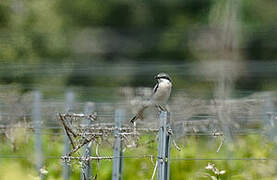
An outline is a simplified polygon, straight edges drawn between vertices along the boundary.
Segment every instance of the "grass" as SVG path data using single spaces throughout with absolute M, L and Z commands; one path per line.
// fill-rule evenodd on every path
M 225 142 L 218 154 L 216 151 L 220 143 L 219 139 L 210 137 L 199 137 L 193 136 L 181 138 L 177 142 L 181 147 L 181 151 L 176 150 L 173 145 L 171 148 L 171 158 L 170 167 L 171 179 L 197 179 L 201 180 L 208 179 L 212 179 L 214 173 L 204 168 L 210 163 L 214 164 L 219 169 L 227 172 L 219 177 L 222 180 L 233 179 L 237 180 L 254 179 L 264 179 L 266 180 L 277 179 L 277 166 L 276 147 L 276 143 L 268 140 L 260 134 L 258 135 L 236 136 L 229 142 Z M 22 129 L 17 129 L 14 138 L 14 148 L 9 140 L 2 136 L 1 141 L 0 152 L 5 158 L 0 159 L 0 180 L 13 180 L 18 179 L 27 180 L 38 179 L 39 175 L 36 171 L 35 166 L 34 149 L 34 138 L 31 132 L 26 132 Z M 43 150 L 45 157 L 45 168 L 48 172 L 46 176 L 46 180 L 55 180 L 62 179 L 62 170 L 63 168 L 61 159 L 52 157 L 60 157 L 63 153 L 63 135 L 51 135 L 46 131 L 42 136 L 43 146 Z M 155 163 L 149 158 L 124 158 L 124 179 L 151 179 Z M 151 140 L 155 140 L 156 135 L 145 135 L 140 138 L 137 148 L 127 148 L 124 152 L 124 156 L 157 155 L 157 142 L 149 143 L 145 143 Z M 103 160 L 98 162 L 93 161 L 92 169 L 93 175 L 97 174 L 97 178 L 102 180 L 111 179 L 112 171 L 112 160 Z M 98 153 L 103 156 L 112 155 L 113 150 L 111 144 L 103 140 Z M 71 179 L 80 179 L 80 165 L 76 162 L 71 163 Z M 232 159 L 241 158 L 268 158 L 273 160 L 204 160 L 208 158 L 228 158 Z M 204 158 L 201 160 L 184 160 L 184 158 Z M 7 155 L 17 156 L 21 158 L 7 158 Z M 92 151 L 95 156 L 95 145 Z

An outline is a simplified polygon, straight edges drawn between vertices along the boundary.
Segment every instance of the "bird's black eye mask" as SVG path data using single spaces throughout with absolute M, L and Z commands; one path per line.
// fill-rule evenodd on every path
M 165 76 L 160 76 L 162 77 L 158 77 L 155 79 L 166 79 L 170 81 L 171 83 L 171 79 L 169 77 Z

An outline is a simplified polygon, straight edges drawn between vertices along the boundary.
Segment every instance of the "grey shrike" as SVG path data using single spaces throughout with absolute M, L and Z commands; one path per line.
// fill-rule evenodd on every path
M 138 110 L 137 114 L 129 121 L 132 123 L 133 123 L 138 119 L 142 119 L 143 115 L 143 111 L 148 107 L 153 105 L 159 108 L 159 110 L 166 111 L 168 110 L 165 107 L 167 102 L 169 98 L 171 93 L 172 83 L 171 79 L 168 74 L 164 73 L 159 73 L 155 78 L 158 82 L 154 87 L 152 96 L 151 97 L 147 102 L 143 103 L 142 107 Z

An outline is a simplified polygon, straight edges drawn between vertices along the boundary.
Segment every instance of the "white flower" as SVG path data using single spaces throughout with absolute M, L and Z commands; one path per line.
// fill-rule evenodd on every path
M 43 175 L 47 175 L 48 173 L 48 171 L 44 168 L 46 167 L 42 167 L 40 170 L 40 173 Z
M 214 167 L 214 165 L 210 163 L 208 163 L 208 164 L 205 168 L 205 169 L 210 170 L 212 170 Z

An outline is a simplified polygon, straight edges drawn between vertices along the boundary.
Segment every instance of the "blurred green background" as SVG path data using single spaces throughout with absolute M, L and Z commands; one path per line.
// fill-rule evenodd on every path
M 46 84 L 46 80 L 57 86 L 144 86 L 152 86 L 152 76 L 159 71 L 166 71 L 172 75 L 177 82 L 174 88 L 188 88 L 186 81 L 196 81 L 190 77 L 189 69 L 178 65 L 185 63 L 197 63 L 208 61 L 226 61 L 235 63 L 234 73 L 238 73 L 238 69 L 245 71 L 249 69 L 247 62 L 255 62 L 276 61 L 277 57 L 276 21 L 277 17 L 276 8 L 277 2 L 273 0 L 258 1 L 248 0 L 225 0 L 221 1 L 211 0 L 175 0 L 171 1 L 163 0 L 140 1 L 114 0 L 103 1 L 97 0 L 68 1 L 60 0 L 53 1 L 43 0 L 36 1 L 32 0 L 24 1 L 14 0 L 0 1 L 0 51 L 1 69 L 0 80 L 1 84 L 19 83 L 27 88 Z M 264 90 L 264 81 L 258 78 L 254 81 L 240 76 L 234 78 L 234 82 L 238 89 L 257 90 Z M 118 67 L 123 68 L 125 64 L 127 69 L 120 69 L 118 73 L 106 74 L 112 69 Z M 154 68 L 158 65 L 176 65 L 172 68 Z M 276 85 L 276 81 L 271 78 L 269 82 Z M 95 73 L 95 69 L 88 68 L 98 67 L 99 72 Z M 202 64 L 202 69 L 206 70 L 206 64 Z M 259 71 L 266 71 L 267 69 L 260 67 Z M 249 76 L 258 72 L 247 72 Z M 107 68 L 102 71 L 103 66 Z
M 227 22 L 231 23 L 227 29 L 232 30 L 237 25 L 237 35 L 240 42 L 238 51 L 242 51 L 244 60 L 276 60 L 276 1 L 272 0 L 259 1 L 241 0 L 243 1 L 188 0 L 182 1 L 178 0 L 168 1 L 143 1 L 109 0 L 104 2 L 99 0 L 68 1 L 60 0 L 50 2 L 46 0 L 30 1 L 7 0 L 0 3 L 1 47 L 0 58 L 8 63 L 20 62 L 29 63 L 63 62 L 68 61 L 82 63 L 88 61 L 102 60 L 111 63 L 119 59 L 145 60 L 152 61 L 159 60 L 181 62 L 195 61 L 199 59 L 191 49 L 189 41 L 199 35 L 199 31 L 208 31 L 212 28 L 223 29 Z M 209 49 L 199 48 L 200 52 Z M 211 48 L 212 51 L 219 51 Z
M 181 91 L 192 98 L 235 98 L 246 97 L 257 92 L 277 90 L 277 0 L 135 0 L 82 0 L 78 1 L 68 0 L 6 0 L 0 2 L 0 111 L 1 115 L 0 122 L 8 121 L 12 124 L 14 120 L 4 118 L 3 114 L 7 112 L 5 104 L 11 113 L 18 112 L 18 104 L 29 110 L 27 104 L 32 104 L 31 91 L 39 90 L 47 101 L 64 102 L 65 91 L 70 90 L 76 92 L 78 101 L 111 102 L 119 102 L 120 97 L 126 95 L 116 88 L 121 87 L 150 87 L 154 85 L 153 76 L 162 71 L 169 73 L 174 81 L 173 98 Z M 277 178 L 276 141 L 268 141 L 260 134 L 236 137 L 232 143 L 226 143 L 218 154 L 214 152 L 219 143 L 217 139 L 202 137 L 187 137 L 180 140 L 181 152 L 172 149 L 172 156 L 182 158 L 226 158 L 230 157 L 255 158 L 271 158 L 271 160 L 244 161 L 214 161 L 217 167 L 227 171 L 220 179 L 262 179 L 271 180 Z M 14 128 L 11 137 L 5 131 L 1 131 L 0 160 L 0 179 L 39 179 L 35 168 L 33 147 L 34 143 L 33 132 L 28 132 L 24 129 Z M 62 163 L 58 158 L 63 152 L 63 142 L 62 131 L 57 135 L 45 130 L 42 138 L 43 150 L 45 157 L 45 168 L 48 172 L 46 179 L 62 179 Z M 213 174 L 205 169 L 209 161 L 171 161 L 171 179 L 206 179 Z M 124 164 L 124 179 L 150 179 L 154 166 L 149 159 L 125 159 Z M 110 179 L 112 161 L 101 161 L 100 166 L 93 164 L 93 172 L 98 172 L 98 179 Z M 127 150 L 126 155 L 156 153 L 157 143 Z M 72 179 L 79 179 L 79 164 L 73 164 Z M 22 112 L 22 116 L 15 118 L 19 123 L 32 120 Z M 111 146 L 105 145 L 101 149 L 104 154 L 112 154 Z M 142 140 L 155 139 L 155 137 L 141 136 Z M 57 110 L 53 109 L 50 113 L 55 114 Z

